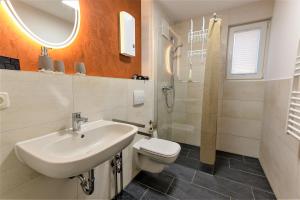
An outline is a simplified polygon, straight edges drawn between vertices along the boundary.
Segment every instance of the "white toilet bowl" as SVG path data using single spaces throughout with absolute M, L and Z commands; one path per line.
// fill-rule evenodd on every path
M 166 140 L 155 138 L 151 138 L 149 139 L 143 139 L 137 142 L 133 145 L 135 161 L 138 167 L 143 170 L 146 171 L 154 173 L 158 173 L 162 171 L 167 165 L 173 163 L 177 158 L 181 149 L 180 145 L 174 142 Z

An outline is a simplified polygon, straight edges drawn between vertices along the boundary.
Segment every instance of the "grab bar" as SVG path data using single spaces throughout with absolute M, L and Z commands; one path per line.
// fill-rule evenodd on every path
M 116 122 L 123 123 L 136 126 L 141 128 L 145 128 L 146 126 L 144 124 L 140 124 L 135 122 L 130 122 L 122 120 L 116 119 L 112 119 L 112 121 Z

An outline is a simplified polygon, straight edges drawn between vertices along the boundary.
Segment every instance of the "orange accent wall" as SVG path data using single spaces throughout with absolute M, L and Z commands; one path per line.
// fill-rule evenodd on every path
M 48 51 L 50 55 L 53 59 L 64 60 L 66 68 L 66 73 L 74 73 L 74 63 L 79 61 L 85 63 L 88 75 L 124 78 L 129 78 L 134 74 L 141 74 L 141 0 L 80 0 L 81 10 L 81 24 L 79 33 L 75 41 L 69 46 L 63 49 L 54 49 Z M 21 70 L 30 71 L 36 71 L 38 68 L 38 57 L 40 53 L 40 46 L 21 32 L 0 5 L 0 55 L 9 57 L 20 58 Z M 126 11 L 135 17 L 136 21 L 136 56 L 132 58 L 126 57 L 119 54 L 119 11 Z

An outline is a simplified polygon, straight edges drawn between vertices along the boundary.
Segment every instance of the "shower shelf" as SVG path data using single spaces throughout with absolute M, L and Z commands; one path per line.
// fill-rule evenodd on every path
M 178 80 L 178 82 L 185 83 L 201 83 L 201 81 L 188 81 Z
M 188 33 L 188 39 L 189 43 L 195 43 L 199 42 L 201 43 L 206 41 L 207 39 L 208 33 L 208 29 L 204 29 L 204 30 L 195 31 L 191 32 Z
M 198 98 L 189 98 L 183 99 L 184 98 L 180 99 L 176 99 L 175 101 L 180 102 L 195 102 L 202 101 L 202 99 Z
M 191 57 L 197 55 L 201 55 L 206 56 L 207 52 L 206 49 L 202 49 L 204 50 L 189 50 L 188 53 L 188 57 Z

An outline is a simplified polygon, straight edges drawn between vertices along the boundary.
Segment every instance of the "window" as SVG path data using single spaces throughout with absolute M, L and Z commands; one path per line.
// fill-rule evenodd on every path
M 266 21 L 244 25 L 231 27 L 230 26 L 229 33 L 228 47 L 227 58 L 227 79 L 259 79 L 263 78 L 263 72 L 264 58 L 266 45 L 268 22 Z

